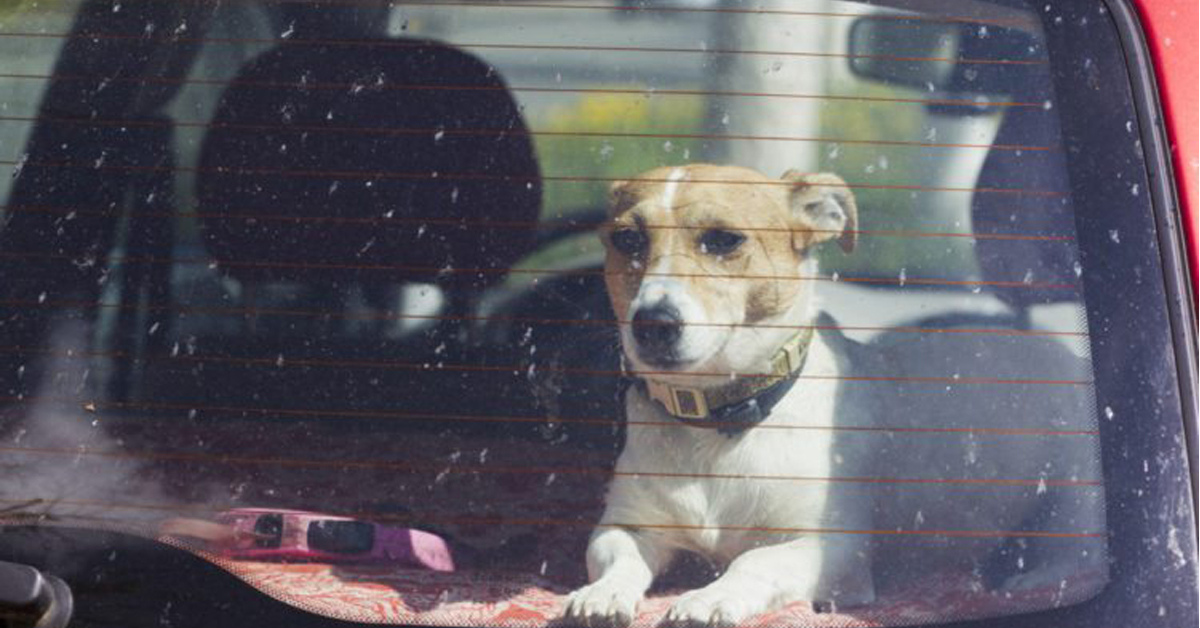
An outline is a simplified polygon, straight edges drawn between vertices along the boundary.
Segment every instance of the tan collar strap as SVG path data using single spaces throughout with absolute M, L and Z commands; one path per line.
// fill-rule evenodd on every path
M 740 377 L 720 386 L 704 388 L 678 386 L 642 378 L 646 395 L 660 403 L 669 414 L 688 423 L 700 423 L 712 419 L 712 427 L 722 429 L 722 419 L 745 420 L 743 406 L 760 421 L 770 409 L 761 402 L 768 401 L 772 407 L 782 396 L 781 386 L 791 387 L 803 366 L 814 334 L 812 327 L 807 327 L 786 342 L 772 358 L 770 374 L 757 374 L 751 377 Z

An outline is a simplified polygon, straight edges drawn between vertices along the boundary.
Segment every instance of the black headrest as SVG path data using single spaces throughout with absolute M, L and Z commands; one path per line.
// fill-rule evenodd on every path
M 973 231 L 982 236 L 993 234 L 1035 237 L 1031 239 L 998 239 L 983 237 L 977 240 L 976 251 L 984 281 L 1021 282 L 1019 286 L 995 286 L 990 288 L 999 298 L 1018 308 L 1078 298 L 1078 291 L 1045 285 L 1075 284 L 1078 280 L 1075 249 L 1073 245 L 1075 207 L 1070 204 L 1069 186 L 1055 113 L 1037 108 L 1006 113 L 983 166 L 972 202 Z M 1026 191 L 1019 193 L 987 191 L 999 188 Z M 1068 239 L 1039 239 L 1045 236 Z
M 533 229 L 489 229 L 488 222 L 536 221 L 540 212 L 541 184 L 533 146 L 517 105 L 495 70 L 475 57 L 445 45 L 425 40 L 373 40 L 348 42 L 286 41 L 250 62 L 226 88 L 201 153 L 197 186 L 204 237 L 211 253 L 230 274 L 244 279 L 355 282 L 439 281 L 461 287 L 482 288 L 532 247 Z

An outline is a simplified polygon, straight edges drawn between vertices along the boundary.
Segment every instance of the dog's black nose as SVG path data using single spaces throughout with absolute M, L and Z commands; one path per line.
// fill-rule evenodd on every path
M 633 326 L 632 332 L 635 339 L 641 348 L 651 353 L 660 354 L 669 354 L 682 335 L 682 321 L 679 311 L 670 305 L 661 304 L 651 307 L 641 308 L 635 312 L 632 322 Z

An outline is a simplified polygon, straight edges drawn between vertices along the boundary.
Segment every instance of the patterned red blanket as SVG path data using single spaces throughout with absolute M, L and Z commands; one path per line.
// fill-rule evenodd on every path
M 552 625 L 561 613 L 569 587 L 531 574 L 483 572 L 438 573 L 421 571 L 321 565 L 232 562 L 206 556 L 249 584 L 276 599 L 311 612 L 337 619 L 380 624 L 408 624 L 438 626 L 540 627 Z M 1016 594 L 999 594 L 986 591 L 969 575 L 945 573 L 917 579 L 904 590 L 893 592 L 867 607 L 818 613 L 807 603 L 796 604 L 775 613 L 755 618 L 748 626 L 788 628 L 849 628 L 921 624 L 997 616 L 1068 605 L 1082 601 L 1098 592 L 1104 581 L 1100 574 L 1075 580 L 1068 586 L 1049 586 Z M 642 606 L 634 625 L 639 628 L 657 625 L 677 595 L 678 591 L 653 594 Z

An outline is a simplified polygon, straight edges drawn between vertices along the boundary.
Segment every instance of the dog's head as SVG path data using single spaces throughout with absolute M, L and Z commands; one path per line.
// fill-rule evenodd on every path
M 779 181 L 745 168 L 698 164 L 656 169 L 613 185 L 610 218 L 602 236 L 607 248 L 605 276 L 609 295 L 620 324 L 625 354 L 633 368 L 684 375 L 690 372 L 748 369 L 772 354 L 796 329 L 770 323 L 794 319 L 793 313 L 806 311 L 810 282 L 802 279 L 812 246 L 836 238 L 847 252 L 854 248 L 858 212 L 852 195 L 843 180 L 832 174 L 807 174 L 790 171 Z

